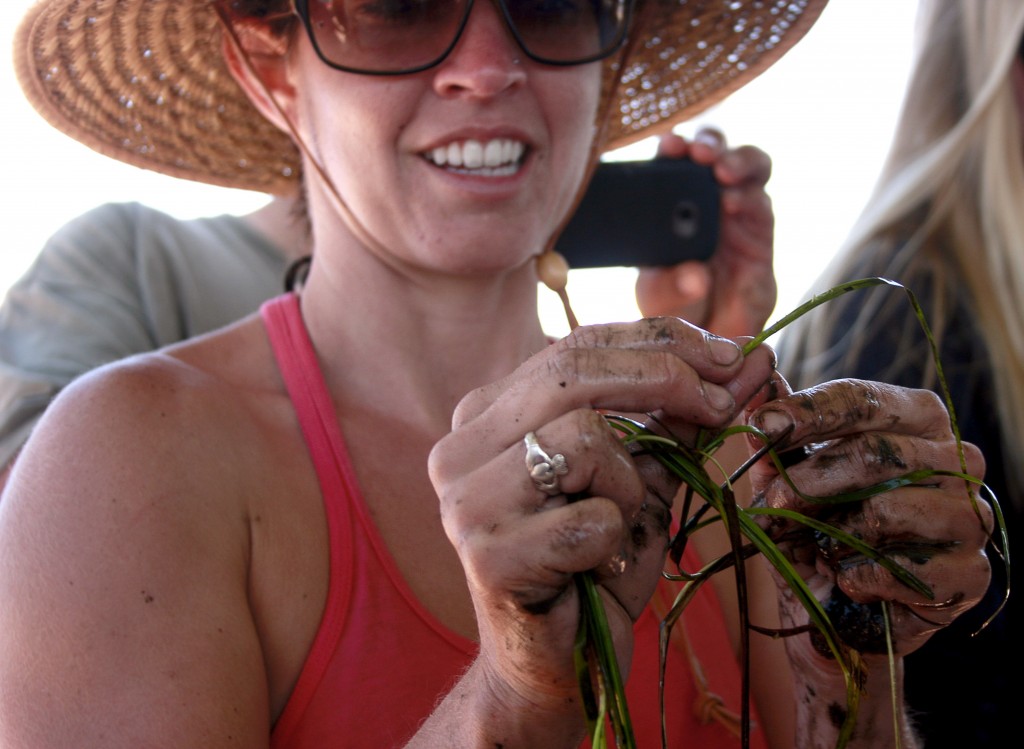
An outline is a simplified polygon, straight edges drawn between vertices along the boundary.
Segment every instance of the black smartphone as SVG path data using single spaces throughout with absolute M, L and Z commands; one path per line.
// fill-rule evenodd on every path
M 717 245 L 720 213 L 719 188 L 711 168 L 696 164 L 688 159 L 666 159 L 619 162 L 601 162 L 596 169 L 592 180 L 573 217 L 567 225 L 555 246 L 573 268 L 656 266 L 674 265 L 685 260 L 708 260 Z

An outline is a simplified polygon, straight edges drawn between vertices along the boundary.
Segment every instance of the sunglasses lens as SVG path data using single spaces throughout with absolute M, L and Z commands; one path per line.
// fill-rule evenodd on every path
M 506 5 L 514 34 L 521 45 L 531 56 L 544 62 L 559 64 L 570 64 L 591 61 L 605 56 L 618 47 L 624 37 L 627 21 L 627 2 L 623 0 L 507 0 Z
M 356 72 L 375 73 L 400 73 L 423 69 L 440 62 L 456 41 L 468 12 L 469 0 L 309 0 L 305 5 L 307 25 L 311 38 L 322 58 L 340 68 Z M 617 47 L 625 33 L 628 0 L 504 0 L 504 11 L 517 41 L 529 55 L 543 62 L 565 65 L 586 62 L 605 56 Z
M 308 0 L 309 29 L 312 39 L 322 57 L 343 68 L 358 71 L 386 73 L 415 69 L 429 64 L 443 55 L 458 33 L 468 0 Z

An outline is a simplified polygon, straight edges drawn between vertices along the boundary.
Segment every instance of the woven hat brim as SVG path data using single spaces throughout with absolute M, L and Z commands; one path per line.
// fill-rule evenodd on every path
M 221 54 L 221 32 L 210 0 L 45 0 L 32 6 L 21 21 L 13 43 L 16 75 L 28 100 L 51 125 L 100 153 L 133 165 L 178 177 L 217 185 L 281 194 L 292 191 L 300 170 L 298 152 L 288 136 L 271 124 L 251 105 L 228 72 Z
M 612 104 L 606 129 L 606 151 L 670 130 L 675 125 L 692 118 L 728 97 L 770 68 L 812 29 L 828 0 L 652 0 L 638 8 L 643 31 L 627 51 L 625 63 L 619 66 L 617 100 Z
M 210 0 L 39 0 L 24 16 L 15 35 L 14 59 L 17 76 L 28 100 L 51 125 L 106 156 L 168 175 L 223 186 L 279 194 L 292 192 L 301 169 L 298 151 L 288 137 L 258 113 L 229 74 L 221 53 L 220 29 Z M 630 43 L 613 72 L 619 79 L 606 128 L 606 149 L 616 148 L 670 128 L 725 98 L 770 67 L 810 29 L 828 0 L 642 0 Z

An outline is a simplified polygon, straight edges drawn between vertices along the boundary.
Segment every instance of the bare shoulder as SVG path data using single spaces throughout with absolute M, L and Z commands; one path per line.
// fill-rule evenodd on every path
M 89 373 L 64 391 L 48 410 L 18 462 L 0 504 L 0 595 L 8 604 L 0 608 L 0 680 L 17 688 L 2 690 L 0 709 L 7 717 L 0 728 L 0 745 L 104 746 L 261 745 L 269 733 L 261 644 L 248 606 L 247 576 L 251 553 L 246 501 L 245 460 L 232 437 L 248 428 L 253 462 L 258 460 L 260 438 L 251 428 L 261 410 L 262 384 L 273 381 L 273 373 L 254 371 L 249 384 L 232 379 L 236 371 L 203 354 L 201 342 L 195 350 L 144 355 Z M 188 704 L 187 714 L 154 707 Z M 254 334 L 243 328 L 227 334 L 229 338 Z
M 181 463 L 203 453 L 190 454 L 190 433 L 216 426 L 219 417 L 208 406 L 230 405 L 217 398 L 218 380 L 217 372 L 160 351 L 129 358 L 86 373 L 64 389 L 48 408 L 18 459 L 6 497 L 16 497 L 43 485 L 52 490 L 64 475 L 72 477 L 80 489 L 94 477 L 108 487 L 119 479 L 148 476 L 155 482 L 178 468 Z

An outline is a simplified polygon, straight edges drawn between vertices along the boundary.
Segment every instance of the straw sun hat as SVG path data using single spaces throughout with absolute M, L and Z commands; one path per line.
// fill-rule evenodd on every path
M 29 101 L 56 128 L 103 154 L 128 163 L 181 178 L 269 193 L 290 192 L 300 172 L 299 153 L 289 138 L 260 115 L 232 79 L 222 61 L 218 21 L 211 0 L 38 0 L 27 12 L 16 32 L 13 57 L 19 81 Z M 605 133 L 609 149 L 664 131 L 724 98 L 772 65 L 807 32 L 828 0 L 640 0 L 628 43 L 610 62 L 620 74 Z

